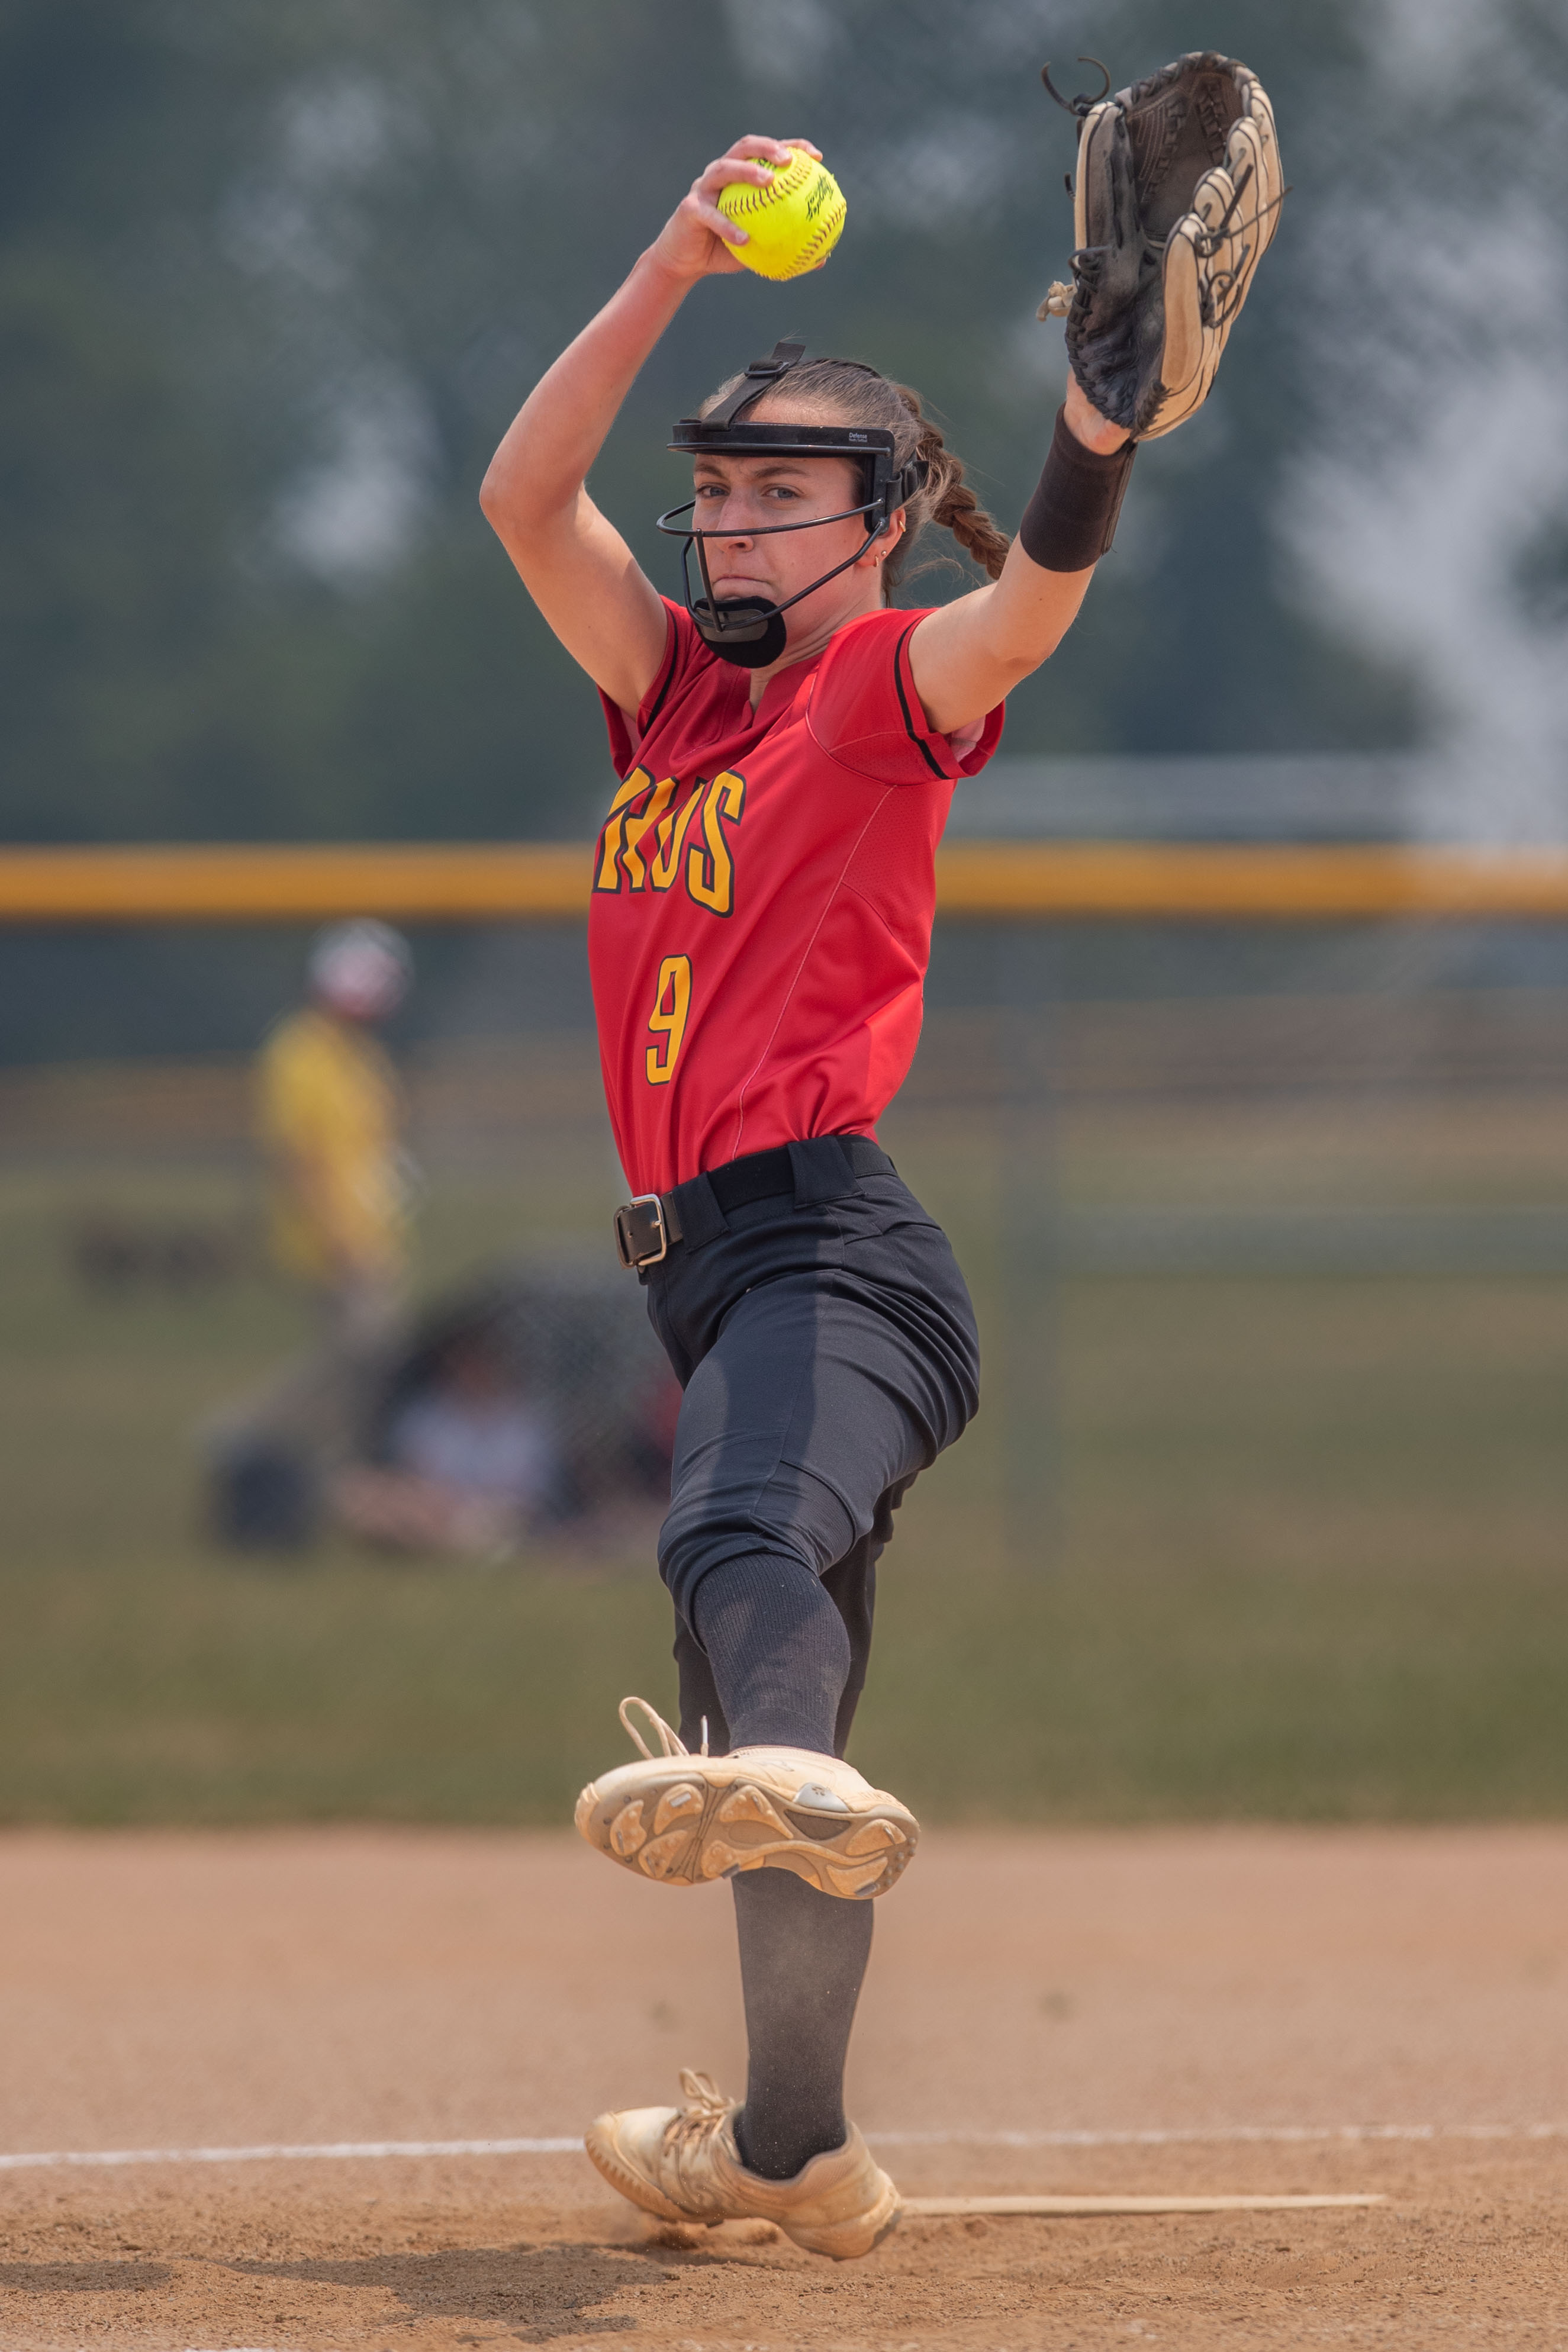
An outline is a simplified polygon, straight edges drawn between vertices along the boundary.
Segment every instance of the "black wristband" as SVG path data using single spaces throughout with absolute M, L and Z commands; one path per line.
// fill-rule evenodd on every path
M 1053 436 L 1040 479 L 1020 522 L 1018 539 L 1029 559 L 1049 571 L 1070 573 L 1087 569 L 1110 551 L 1137 445 L 1131 439 L 1111 456 L 1098 455 L 1084 446 L 1068 426 L 1063 407 L 1057 414 Z

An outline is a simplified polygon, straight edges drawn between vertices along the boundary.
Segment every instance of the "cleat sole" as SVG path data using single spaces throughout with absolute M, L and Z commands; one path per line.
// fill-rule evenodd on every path
M 648 1772 L 636 1797 L 590 1784 L 579 1801 L 575 1823 L 587 1842 L 612 1860 L 655 1884 L 693 1886 L 766 1867 L 785 1868 L 827 1895 L 855 1900 L 873 1898 L 894 1885 L 914 1855 L 919 1830 L 911 1814 L 889 1798 L 872 1810 L 848 1813 L 789 1805 L 747 1779 L 706 1786 L 692 1773 L 689 1759 L 670 1759 L 668 1777 Z

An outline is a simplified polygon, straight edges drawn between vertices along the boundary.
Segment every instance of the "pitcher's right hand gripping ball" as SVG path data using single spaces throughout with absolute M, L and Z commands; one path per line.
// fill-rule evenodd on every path
M 1073 373 L 1095 409 L 1141 440 L 1162 436 L 1195 413 L 1207 397 L 1260 260 L 1277 226 L 1284 189 L 1271 105 L 1257 78 L 1247 67 L 1218 53 L 1195 51 L 1113 96 L 1062 100 L 1044 69 L 1046 88 L 1080 122 L 1071 288 L 1053 284 L 1039 316 L 1065 315 L 1067 348 Z
M 761 1868 L 784 1868 L 824 1894 L 850 1899 L 874 1898 L 896 1882 L 914 1853 L 920 1833 L 914 1814 L 889 1793 L 873 1789 L 853 1768 L 833 1757 L 799 1748 L 758 1747 L 718 1757 L 690 1755 L 672 1727 L 643 1699 L 630 1696 L 620 1705 L 621 1720 L 643 1759 L 609 1771 L 582 1790 L 574 1813 L 578 1831 L 598 1852 L 639 1875 L 667 1885 L 695 1885 Z M 633 1708 L 643 1717 L 660 1745 L 656 1755 L 631 1718 Z
M 765 162 L 773 177 L 767 187 L 741 181 L 726 185 L 717 197 L 717 209 L 724 217 L 747 232 L 747 242 L 732 249 L 737 261 L 766 278 L 786 280 L 822 267 L 836 246 L 846 217 L 846 199 L 821 158 L 795 146 L 789 163 Z

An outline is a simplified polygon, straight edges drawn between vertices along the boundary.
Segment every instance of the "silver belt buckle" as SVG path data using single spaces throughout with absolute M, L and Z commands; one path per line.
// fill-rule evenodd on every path
M 655 1192 L 638 1196 L 617 1209 L 614 1214 L 615 1237 L 621 1264 L 629 1270 L 637 1270 L 662 1262 L 667 1255 L 671 1238 L 661 1195 Z

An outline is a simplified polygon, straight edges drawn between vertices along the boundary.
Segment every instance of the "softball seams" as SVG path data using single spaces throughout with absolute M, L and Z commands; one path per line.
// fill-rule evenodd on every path
M 800 151 L 794 151 L 794 161 L 789 164 L 777 168 L 773 177 L 766 186 L 734 182 L 721 193 L 721 197 L 731 199 L 727 206 L 721 200 L 720 207 L 732 221 L 769 209 L 781 198 L 795 194 L 804 187 L 811 172 L 817 167 Z M 746 190 L 744 197 L 737 200 L 731 192 L 737 188 Z
M 813 233 L 810 240 L 800 250 L 797 264 L 797 269 L 802 264 L 814 258 L 824 244 L 831 246 L 832 239 L 828 226 L 819 226 Z
M 787 257 L 757 255 L 748 260 L 748 265 L 757 275 L 776 279 L 791 278 L 805 272 L 834 249 L 842 217 L 842 205 L 832 215 L 822 216 L 802 247 L 789 248 Z

